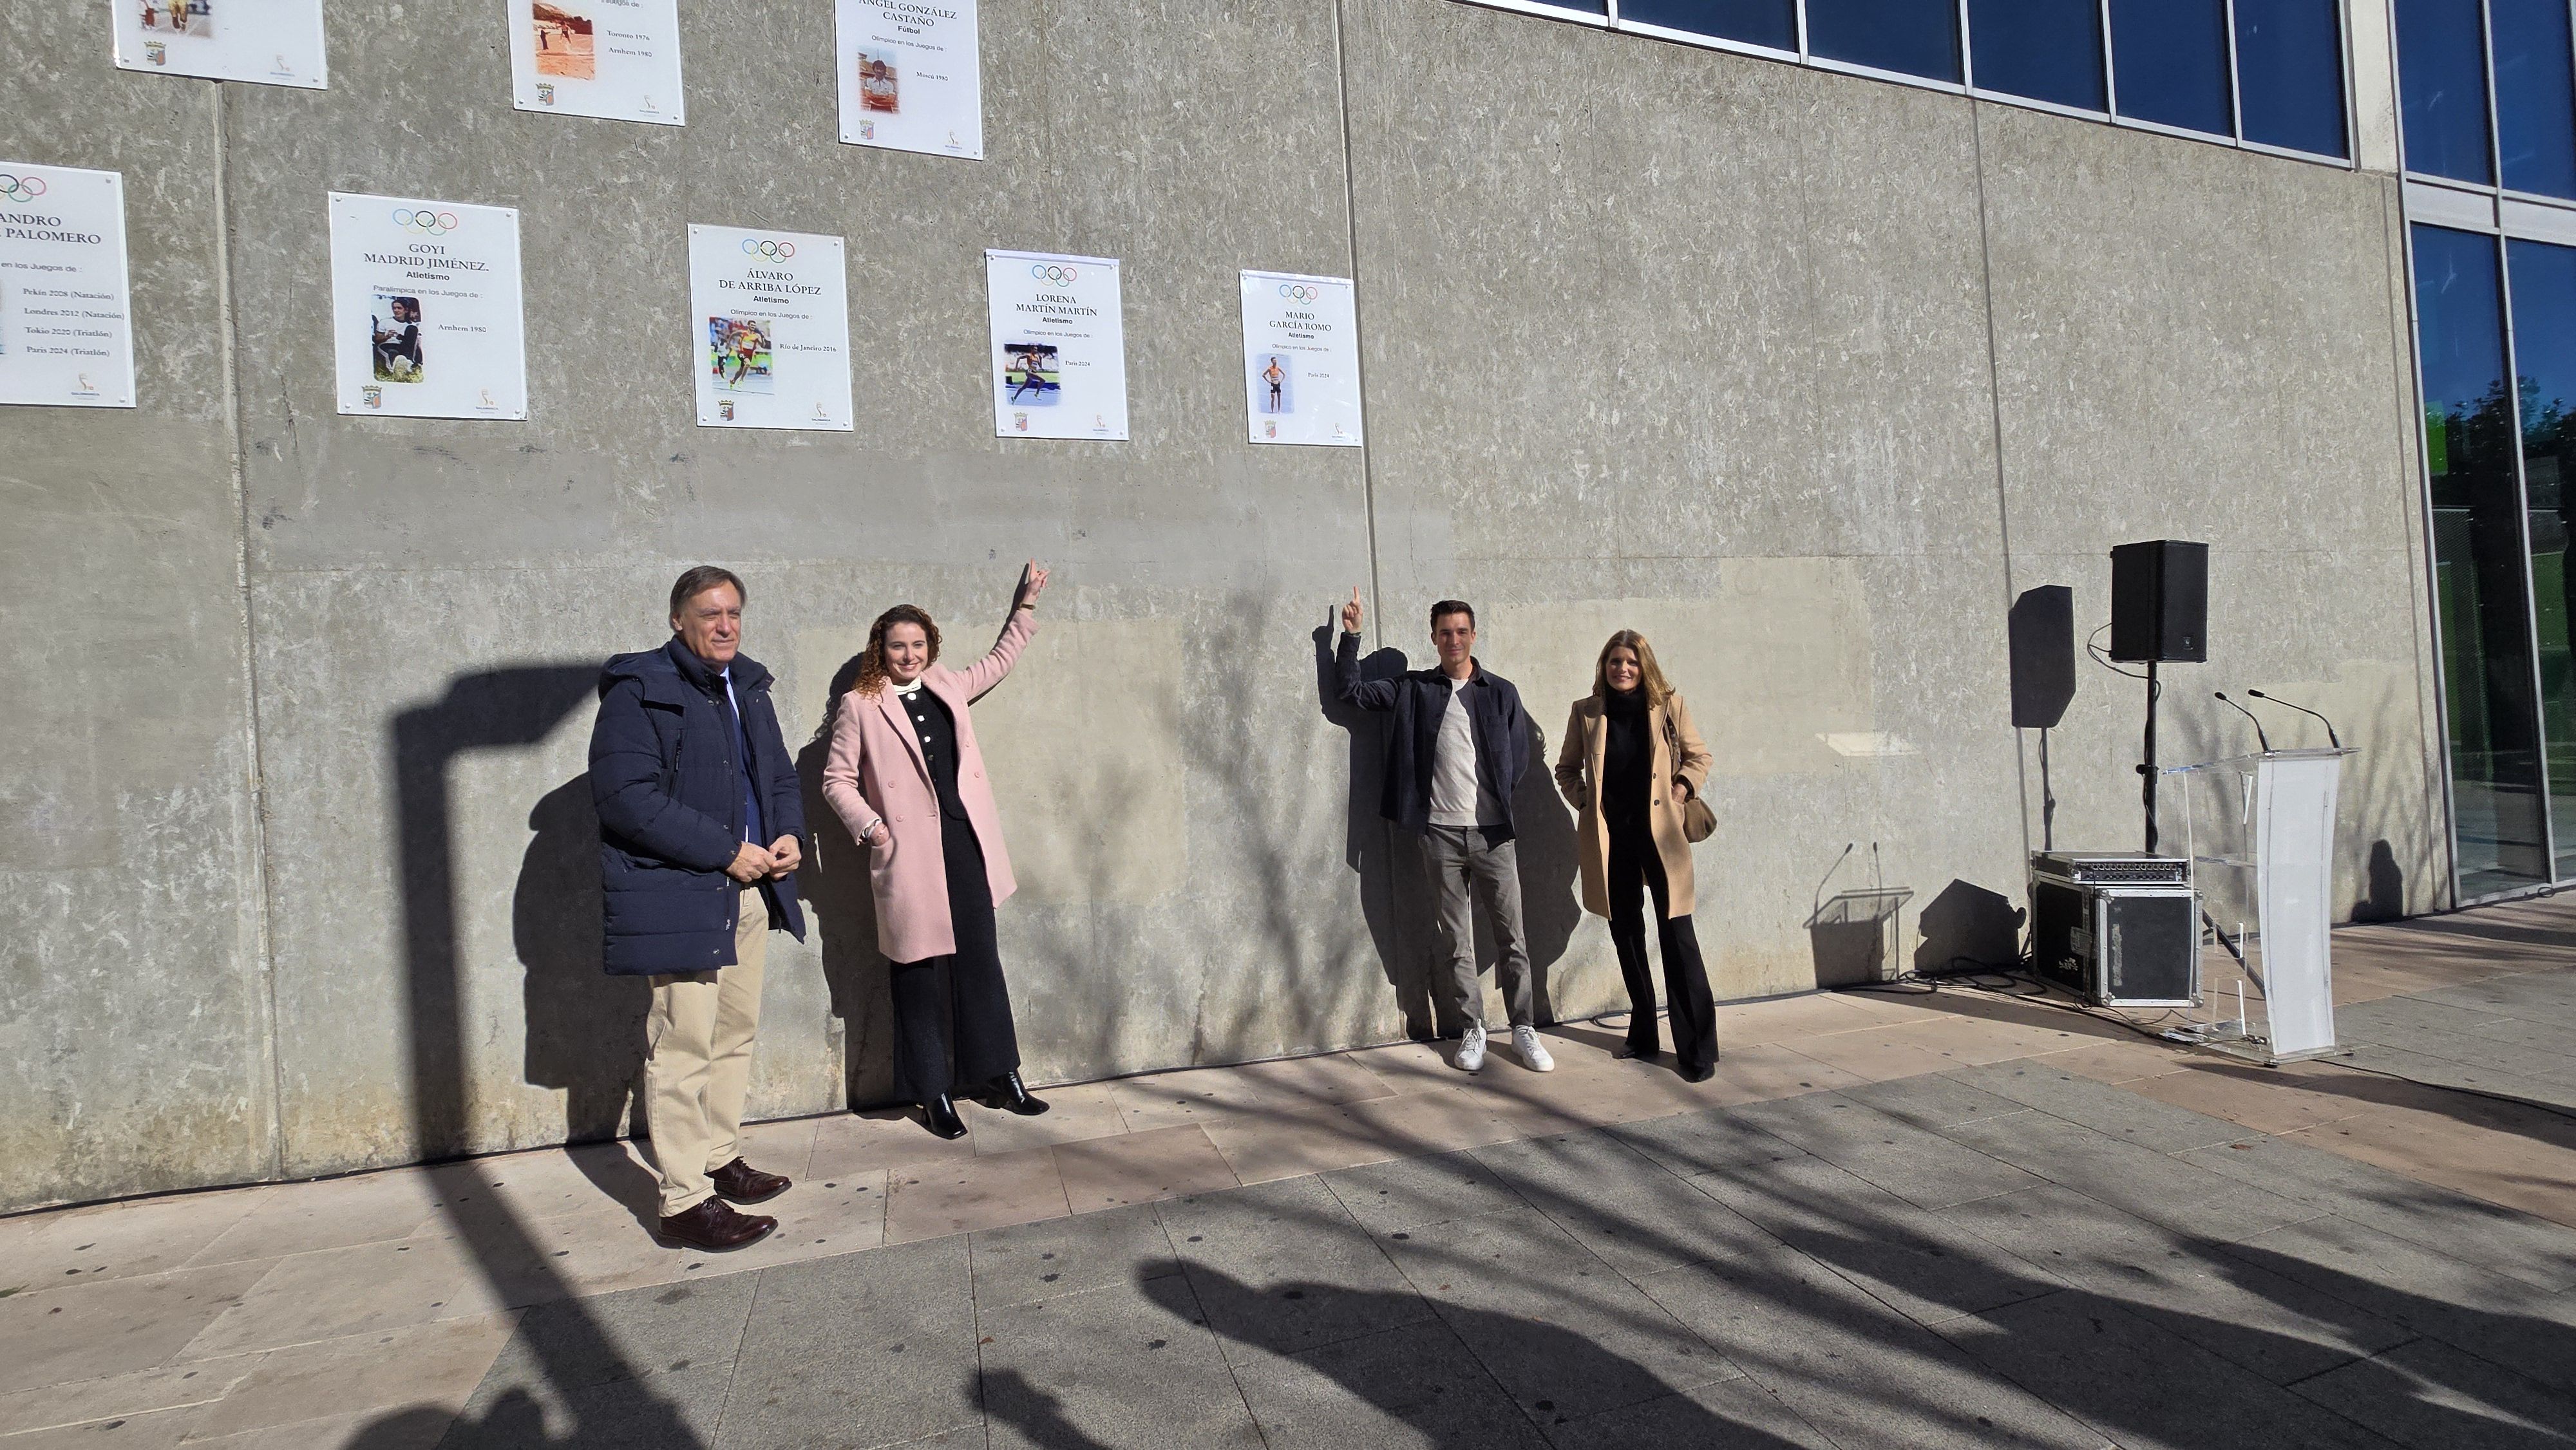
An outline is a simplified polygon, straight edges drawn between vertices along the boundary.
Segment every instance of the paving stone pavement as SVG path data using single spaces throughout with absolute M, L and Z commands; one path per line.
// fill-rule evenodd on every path
M 848 1118 L 761 1125 L 754 1157 L 801 1170 L 780 1236 L 729 1259 L 659 1250 L 641 1232 L 650 1171 L 623 1145 L 21 1216 L 0 1229 L 0 1445 L 398 1447 L 1165 1446 L 2332 1447 L 2576 1447 L 2576 1120 L 2566 1116 L 2576 1041 L 2576 910 L 2533 904 L 2337 934 L 2338 990 L 2352 1061 L 2270 1070 L 2174 1051 L 2095 1018 L 1974 993 L 1821 997 L 1727 1008 L 1729 1072 L 1702 1088 L 1605 1054 L 1610 1034 L 1578 1024 L 1559 1031 L 1559 1073 L 1456 1075 L 1420 1046 L 1065 1090 L 1062 1121 L 975 1118 L 978 1142 L 942 1144 L 904 1123 Z

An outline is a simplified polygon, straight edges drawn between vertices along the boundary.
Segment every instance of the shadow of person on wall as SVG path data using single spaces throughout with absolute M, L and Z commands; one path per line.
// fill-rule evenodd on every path
M 1461 1027 L 1430 990 L 1430 936 L 1427 923 L 1405 920 L 1396 903 L 1425 901 L 1429 887 L 1418 853 L 1379 812 L 1386 767 L 1386 720 L 1340 699 L 1336 654 L 1339 634 L 1330 622 L 1312 631 L 1319 700 L 1323 716 L 1346 733 L 1348 745 L 1345 864 L 1356 874 L 1360 906 L 1374 949 L 1399 1006 L 1407 1036 L 1416 1042 L 1457 1035 Z M 1363 657 L 1359 675 L 1368 680 L 1393 678 L 1409 668 L 1406 654 L 1389 646 Z
M 599 828 L 586 773 L 545 794 L 528 816 L 531 834 L 512 899 L 512 934 L 523 977 L 525 1082 L 565 1092 L 566 1144 L 610 1142 L 642 1132 L 642 1077 L 651 989 L 646 979 L 605 973 Z M 654 1204 L 653 1182 L 621 1154 L 574 1154 L 574 1159 L 602 1191 L 642 1213 Z
M 2355 902 L 2350 917 L 2356 923 L 2392 921 L 2405 917 L 2405 889 L 2404 874 L 2387 839 L 2381 838 L 2372 842 L 2365 870 L 2365 894 Z
M 841 700 L 857 679 L 862 657 L 853 655 L 834 672 L 814 734 L 796 755 L 812 849 L 797 877 L 798 893 L 816 924 L 817 944 L 832 1013 L 840 1026 L 846 1106 L 855 1110 L 890 1104 L 894 1090 L 893 1020 L 887 959 L 878 951 L 877 922 L 865 847 L 854 840 L 822 793 L 822 774 L 829 757 L 833 722 Z
M 1547 1026 L 1556 1020 L 1552 991 L 1553 969 L 1563 958 L 1583 915 L 1578 886 L 1578 823 L 1555 786 L 1546 732 L 1525 711 L 1525 727 L 1528 733 L 1530 767 L 1514 785 L 1511 808 L 1516 837 L 1515 853 L 1522 900 L 1524 940 L 1530 960 L 1537 1023 Z M 1479 968 L 1490 972 L 1496 955 L 1486 944 L 1490 936 L 1480 932 Z

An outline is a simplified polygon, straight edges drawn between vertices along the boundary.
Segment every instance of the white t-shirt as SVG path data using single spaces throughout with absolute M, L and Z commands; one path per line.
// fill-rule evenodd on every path
M 1472 828 L 1486 824 L 1470 710 L 1464 693 L 1472 681 L 1452 679 L 1452 691 L 1439 723 L 1432 763 L 1432 786 L 1429 819 L 1431 825 L 1455 828 Z

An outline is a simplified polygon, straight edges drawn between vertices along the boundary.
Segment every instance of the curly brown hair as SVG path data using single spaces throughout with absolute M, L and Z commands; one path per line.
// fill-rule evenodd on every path
M 938 661 L 941 645 L 941 631 L 928 613 L 916 605 L 900 604 L 880 614 L 871 627 L 853 689 L 859 693 L 872 696 L 881 692 L 887 681 L 884 652 L 887 630 L 896 623 L 911 623 L 921 627 L 926 637 L 930 664 Z

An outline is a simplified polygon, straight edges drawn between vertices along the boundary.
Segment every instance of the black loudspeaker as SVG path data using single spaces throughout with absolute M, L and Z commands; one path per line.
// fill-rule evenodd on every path
M 2204 662 L 2207 657 L 2206 625 L 2208 545 L 2193 542 L 2160 540 L 2117 545 L 2112 551 L 2112 608 L 2110 658 L 2125 662 Z

